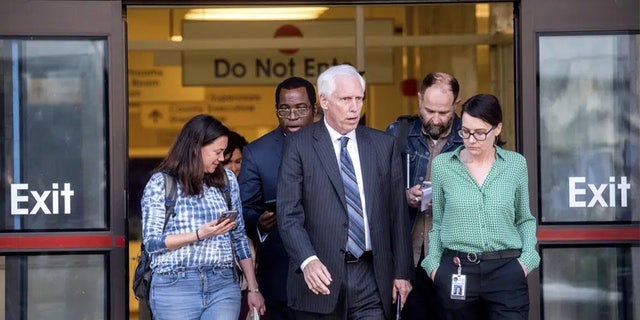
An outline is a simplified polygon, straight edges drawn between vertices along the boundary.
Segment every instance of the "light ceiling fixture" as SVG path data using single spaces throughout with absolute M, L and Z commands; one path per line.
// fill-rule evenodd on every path
M 254 21 L 258 20 L 262 21 L 271 20 L 310 20 L 318 18 L 324 12 L 329 8 L 327 7 L 245 7 L 243 8 L 208 8 L 192 9 L 188 11 L 184 18 L 187 20 L 209 20 L 232 21 Z
M 490 12 L 490 6 L 488 3 L 484 3 L 482 4 L 476 4 L 476 12 L 475 14 L 476 18 L 489 18 Z

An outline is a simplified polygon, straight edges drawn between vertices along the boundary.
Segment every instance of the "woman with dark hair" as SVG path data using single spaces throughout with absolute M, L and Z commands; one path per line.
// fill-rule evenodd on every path
M 242 157 L 243 149 L 248 143 L 245 138 L 241 135 L 234 131 L 230 131 L 228 134 L 228 143 L 227 147 L 224 152 L 224 159 L 225 159 L 223 163 L 224 167 L 232 171 L 237 178 L 240 172 L 241 167 L 242 163 Z
M 155 319 L 214 319 L 237 320 L 240 308 L 240 290 L 234 270 L 234 256 L 238 260 L 249 285 L 250 294 L 247 301 L 251 310 L 255 306 L 260 313 L 264 313 L 264 301 L 258 289 L 241 213 L 234 219 L 221 219 L 223 212 L 231 210 L 241 211 L 238 184 L 234 174 L 222 167 L 223 153 L 227 145 L 227 135 L 229 131 L 221 122 L 208 115 L 197 115 L 186 123 L 171 147 L 166 157 L 155 171 L 145 187 L 142 199 L 143 229 L 143 242 L 152 259 L 151 267 L 153 272 L 150 294 L 150 305 Z M 178 186 L 174 209 L 175 215 L 169 217 L 165 228 L 165 180 L 162 172 L 173 176 Z M 232 205 L 229 209 L 225 195 L 229 193 Z
M 494 95 L 481 94 L 472 97 L 463 104 L 461 113 L 462 126 L 458 133 L 464 140 L 464 145 L 451 152 L 441 154 L 435 158 L 432 165 L 433 208 L 433 226 L 429 234 L 429 245 L 428 256 L 421 264 L 434 281 L 445 313 L 444 319 L 528 319 L 529 304 L 527 275 L 539 265 L 540 257 L 536 250 L 536 219 L 530 214 L 527 164 L 522 154 L 501 149 L 502 111 L 498 100 Z

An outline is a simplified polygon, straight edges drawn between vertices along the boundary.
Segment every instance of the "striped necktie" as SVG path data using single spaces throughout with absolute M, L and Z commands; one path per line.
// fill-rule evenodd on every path
M 348 233 L 347 250 L 358 259 L 366 249 L 364 222 L 363 213 L 358 185 L 352 161 L 347 150 L 348 137 L 344 136 L 340 138 L 341 145 L 340 158 L 341 174 L 343 182 L 348 213 L 349 225 Z

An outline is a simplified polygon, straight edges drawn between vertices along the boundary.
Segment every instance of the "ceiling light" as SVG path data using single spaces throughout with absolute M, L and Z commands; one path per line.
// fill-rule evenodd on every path
M 309 20 L 318 18 L 322 13 L 328 9 L 327 7 L 259 7 L 251 8 L 248 7 L 244 8 L 212 8 L 192 9 L 188 11 L 184 18 L 187 20 L 216 20 L 235 21 L 242 20 L 246 21 L 251 20 Z
M 486 3 L 482 4 L 476 4 L 476 12 L 475 14 L 476 18 L 489 18 L 490 12 L 490 5 Z

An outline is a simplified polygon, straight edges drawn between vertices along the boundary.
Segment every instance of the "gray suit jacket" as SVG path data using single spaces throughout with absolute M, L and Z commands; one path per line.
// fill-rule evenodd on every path
M 340 289 L 346 270 L 344 255 L 347 239 L 348 219 L 343 186 L 338 164 L 329 133 L 322 120 L 287 137 L 279 174 L 277 203 L 278 227 L 286 250 L 290 258 L 287 286 L 289 306 L 297 310 L 318 313 L 330 313 L 335 309 Z M 404 191 L 401 157 L 396 149 L 394 137 L 381 131 L 359 126 L 356 131 L 372 245 L 374 271 L 378 288 L 387 318 L 392 316 L 392 291 L 394 279 L 410 279 L 412 275 L 411 241 L 406 201 Z M 307 287 L 300 266 L 303 261 L 314 254 L 329 270 L 333 280 L 329 287 L 331 295 L 315 295 Z

